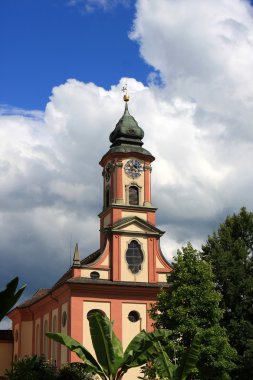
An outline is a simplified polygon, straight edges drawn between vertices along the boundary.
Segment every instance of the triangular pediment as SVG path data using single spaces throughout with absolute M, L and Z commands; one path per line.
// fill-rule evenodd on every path
M 135 233 L 142 234 L 157 235 L 161 236 L 164 232 L 159 229 L 153 225 L 136 216 L 132 217 L 130 217 L 124 218 L 110 227 L 111 232 L 118 233 Z

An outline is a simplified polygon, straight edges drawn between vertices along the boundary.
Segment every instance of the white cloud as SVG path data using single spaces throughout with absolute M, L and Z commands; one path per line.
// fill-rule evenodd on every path
M 80 9 L 85 13 L 91 13 L 97 10 L 98 9 L 102 9 L 103 11 L 107 11 L 112 9 L 119 5 L 122 5 L 128 8 L 130 0 L 68 0 L 68 5 L 71 6 L 76 6 Z
M 252 98 L 253 28 L 251 8 L 246 1 L 233 0 L 216 2 L 191 0 L 191 7 L 186 0 L 159 0 L 153 1 L 141 0 L 137 2 L 137 12 L 132 37 L 139 41 L 142 55 L 147 62 L 159 71 L 164 83 L 163 87 L 157 87 L 152 83 L 147 87 L 133 79 L 128 79 L 128 86 L 131 97 L 129 109 L 145 132 L 144 146 L 156 156 L 152 171 L 153 187 L 153 204 L 158 207 L 158 225 L 168 233 L 162 240 L 163 253 L 169 257 L 175 255 L 177 249 L 188 240 L 200 247 L 206 236 L 222 222 L 228 212 L 238 211 L 243 204 L 253 210 L 252 188 L 253 184 L 252 164 L 253 160 L 252 122 L 253 118 Z M 0 113 L 0 224 L 1 231 L 0 242 L 2 262 L 0 275 L 5 283 L 19 271 L 23 281 L 31 280 L 30 286 L 49 286 L 69 266 L 69 245 L 79 241 L 81 255 L 85 256 L 99 247 L 99 225 L 97 216 L 102 206 L 102 176 L 98 162 L 109 147 L 109 136 L 123 112 L 123 106 L 121 88 L 125 80 L 107 90 L 90 83 L 83 83 L 72 79 L 53 89 L 52 95 L 44 113 L 34 111 L 14 110 L 5 106 Z M 38 277 L 37 266 L 41 269 Z

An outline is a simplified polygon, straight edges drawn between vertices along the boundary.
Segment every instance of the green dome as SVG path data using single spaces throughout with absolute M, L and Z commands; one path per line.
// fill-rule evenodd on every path
M 126 102 L 125 109 L 125 110 L 123 115 L 117 124 L 114 130 L 110 135 L 110 142 L 112 143 L 111 147 L 122 145 L 135 145 L 142 146 L 143 142 L 141 141 L 144 136 L 144 131 L 138 125 L 138 124 L 134 118 L 134 117 L 129 114 L 127 103 Z

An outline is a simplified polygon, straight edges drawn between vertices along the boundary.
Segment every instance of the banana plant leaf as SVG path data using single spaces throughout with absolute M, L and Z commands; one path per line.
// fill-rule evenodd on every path
M 101 366 L 90 352 L 77 341 L 72 338 L 69 336 L 62 333 L 54 333 L 48 332 L 50 333 L 46 333 L 46 336 L 63 345 L 73 352 L 75 352 L 79 358 L 83 361 L 86 366 L 88 372 L 95 374 L 99 374 L 103 379 L 106 379 L 106 375 Z
M 26 285 L 22 286 L 16 293 L 16 291 L 18 284 L 19 278 L 17 277 L 10 282 L 6 285 L 6 289 L 5 290 L 0 292 L 0 322 L 16 303 L 21 296 L 26 286 Z
M 154 346 L 158 355 L 154 362 L 159 376 L 162 378 L 167 378 L 170 380 L 186 380 L 188 376 L 196 369 L 196 365 L 199 357 L 200 351 L 200 339 L 198 335 L 196 335 L 191 345 L 182 357 L 181 361 L 180 361 L 179 365 L 173 364 L 164 350 L 160 342 L 154 344 Z
M 160 342 L 156 343 L 155 342 L 155 346 L 159 355 L 155 360 L 155 366 L 160 377 L 163 378 L 167 378 L 171 380 L 176 380 L 176 373 L 177 366 L 174 365 L 170 360 L 167 353 L 164 351 L 160 343 Z
M 196 367 L 196 364 L 199 358 L 200 352 L 200 343 L 201 337 L 197 334 L 196 334 L 189 348 L 184 354 L 177 369 L 178 376 L 180 380 L 185 380 L 189 374 L 191 374 Z
M 97 358 L 104 371 L 108 377 L 112 377 L 114 378 L 121 364 L 123 357 L 123 351 L 122 344 L 113 332 L 112 323 L 106 316 L 103 316 L 99 313 L 95 313 L 88 317 L 89 321 L 90 331 L 94 349 L 96 353 Z
M 147 363 L 147 361 L 154 357 L 156 350 L 154 346 L 154 342 L 164 339 L 171 335 L 171 331 L 163 329 L 165 330 L 156 330 L 152 333 L 148 333 L 144 330 L 134 337 L 126 349 L 121 365 L 120 374 L 127 372 L 128 369 L 140 366 Z

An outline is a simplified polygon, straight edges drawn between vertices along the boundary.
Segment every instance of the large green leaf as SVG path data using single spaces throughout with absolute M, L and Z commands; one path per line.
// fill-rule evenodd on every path
M 97 358 L 100 364 L 107 376 L 115 376 L 122 361 L 123 355 L 123 351 L 121 343 L 115 335 L 112 328 L 112 322 L 105 316 L 103 316 L 99 313 L 95 313 L 88 317 L 90 326 L 90 332 L 93 344 L 94 349 L 96 353 Z
M 12 281 L 8 283 L 5 290 L 1 292 L 0 293 L 0 322 L 16 303 L 21 296 L 26 286 L 26 285 L 22 286 L 16 293 L 16 291 L 18 284 L 19 278 L 17 277 L 12 280 Z
M 120 373 L 125 373 L 130 368 L 136 367 L 140 366 L 144 364 L 153 357 L 156 352 L 156 350 L 154 346 L 154 342 L 156 342 L 162 339 L 165 339 L 172 333 L 168 330 L 156 330 L 152 333 L 148 333 L 143 330 L 139 334 L 135 336 L 129 344 L 125 352 L 122 364 Z
M 94 374 L 99 374 L 102 378 L 106 377 L 104 372 L 100 365 L 91 353 L 77 341 L 72 338 L 69 336 L 62 333 L 46 333 L 46 336 L 63 345 L 72 351 L 76 353 L 79 358 L 83 360 L 84 364 L 87 365 L 87 371 L 88 371 Z
M 200 336 L 196 334 L 189 348 L 184 354 L 177 369 L 178 376 L 180 380 L 185 380 L 189 374 L 190 374 L 196 369 L 196 365 L 199 358 L 200 352 Z
M 157 351 L 158 355 L 154 362 L 157 371 L 159 376 L 162 378 L 167 378 L 170 380 L 178 380 L 176 372 L 177 366 L 172 363 L 169 358 L 167 354 L 163 349 L 159 341 L 158 343 L 154 343 L 154 345 Z

